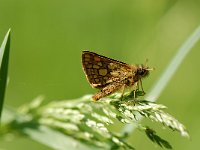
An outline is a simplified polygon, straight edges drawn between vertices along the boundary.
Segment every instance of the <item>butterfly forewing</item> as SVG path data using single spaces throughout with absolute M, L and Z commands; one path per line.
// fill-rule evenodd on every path
M 86 76 L 92 87 L 97 88 L 102 88 L 104 87 L 112 82 L 120 81 L 124 79 L 126 76 L 124 73 L 131 71 L 131 69 L 129 65 L 125 63 L 112 59 L 106 57 L 89 51 L 83 51 L 82 54 L 82 63 Z

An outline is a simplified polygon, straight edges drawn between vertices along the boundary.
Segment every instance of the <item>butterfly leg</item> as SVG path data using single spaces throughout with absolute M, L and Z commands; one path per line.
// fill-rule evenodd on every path
M 134 100 L 135 98 L 136 100 L 137 94 L 136 96 L 136 92 L 139 88 L 139 85 L 137 81 L 133 87 Z
M 140 83 L 143 96 L 144 94 L 145 96 L 145 92 L 142 85 L 142 80 L 140 78 Z
M 125 88 L 126 85 L 124 85 L 126 84 L 122 85 L 121 90 L 122 88 L 122 94 L 121 92 L 120 100 L 124 100 L 123 99 Z
M 124 84 L 117 82 L 113 82 L 115 83 L 112 83 L 103 88 L 103 89 L 94 95 L 92 96 L 94 97 L 92 97 L 94 101 L 96 101 L 100 99 L 113 93 L 122 88 Z
M 142 80 L 140 79 L 141 90 L 144 92 L 144 90 L 142 84 Z
M 135 83 L 132 88 L 133 95 L 133 99 L 130 100 L 126 102 L 127 105 L 131 105 L 135 106 L 135 105 L 137 102 L 136 97 L 137 99 L 137 93 L 136 93 L 138 90 L 138 86 L 139 86 L 138 82 L 135 82 Z
M 134 92 L 134 99 L 136 99 L 136 90 L 132 91 Z

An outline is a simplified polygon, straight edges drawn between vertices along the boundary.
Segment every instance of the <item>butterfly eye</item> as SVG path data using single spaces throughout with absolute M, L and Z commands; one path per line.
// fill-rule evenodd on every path
M 137 72 L 141 75 L 145 74 L 143 73 L 145 72 L 141 69 Z
M 137 73 L 142 76 L 144 76 L 145 75 L 147 70 L 146 70 L 142 68 L 138 68 Z

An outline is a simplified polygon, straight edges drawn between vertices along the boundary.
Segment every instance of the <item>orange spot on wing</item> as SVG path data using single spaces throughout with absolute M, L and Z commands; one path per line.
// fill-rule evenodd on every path
M 100 61 L 102 59 L 98 57 L 94 57 L 95 62 L 96 61 Z

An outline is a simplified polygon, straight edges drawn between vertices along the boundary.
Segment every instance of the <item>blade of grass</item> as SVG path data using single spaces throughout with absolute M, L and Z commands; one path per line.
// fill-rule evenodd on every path
M 11 108 L 9 107 L 5 107 L 4 111 L 5 113 L 3 116 L 3 118 L 7 117 L 9 118 L 13 118 L 13 117 L 18 120 L 16 123 L 15 121 L 12 125 L 12 127 L 24 134 L 31 139 L 37 141 L 37 142 L 45 145 L 52 149 L 60 150 L 64 150 L 68 149 L 72 150 L 76 149 L 77 150 L 89 150 L 94 149 L 98 150 L 102 150 L 104 149 L 96 147 L 86 144 L 88 145 L 84 144 L 77 140 L 72 137 L 65 135 L 67 134 L 62 134 L 62 133 L 55 129 L 55 130 L 46 126 L 42 125 L 39 125 L 34 122 L 30 122 L 23 124 L 17 124 L 17 122 L 20 121 L 21 123 L 22 122 L 28 118 L 20 114 Z M 3 120 L 2 119 L 2 123 L 5 123 L 7 118 Z
M 184 59 L 187 55 L 192 49 L 195 44 L 199 41 L 200 37 L 200 26 L 198 26 L 188 39 L 184 42 L 177 52 L 174 57 L 169 64 L 159 79 L 154 85 L 152 89 L 149 93 L 145 98 L 145 100 L 149 100 L 150 101 L 155 102 L 170 80 L 175 73 L 178 68 Z M 122 131 L 124 133 L 132 133 L 136 127 L 131 124 L 129 124 L 125 126 Z M 140 119 L 138 115 L 138 120 L 140 120 L 144 117 L 141 116 Z
M 44 126 L 41 126 L 36 129 L 30 128 L 25 128 L 23 132 L 29 136 L 34 140 L 45 145 L 54 149 L 61 150 L 71 149 L 72 150 L 74 149 L 79 150 L 89 150 L 94 148 L 94 147 L 87 146 L 74 139 L 59 132 Z M 99 150 L 103 150 L 101 148 L 97 148 L 95 147 L 95 149 Z
M 10 43 L 10 29 L 9 29 L 6 35 L 0 48 L 0 118 L 1 120 L 1 116 L 3 107 L 4 97 L 6 89 L 7 78 L 8 66 L 9 57 Z
M 195 44 L 199 41 L 200 37 L 200 25 L 192 34 L 183 44 L 178 51 L 165 70 L 159 79 L 153 87 L 152 89 L 146 97 L 146 99 L 153 102 L 157 100 L 161 93 L 164 89 L 182 62 L 183 60 L 192 49 Z

